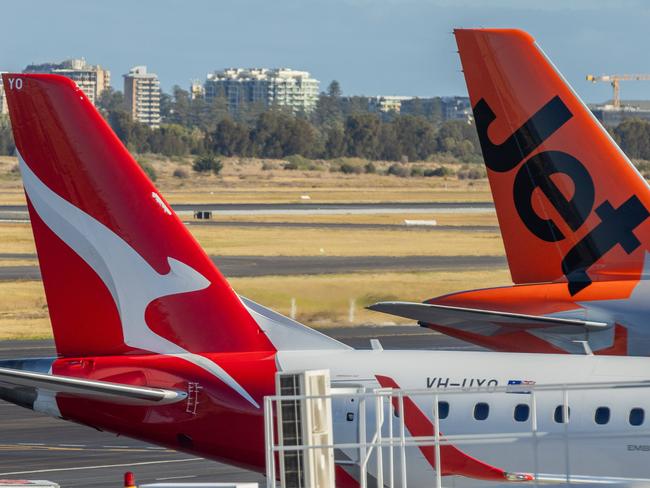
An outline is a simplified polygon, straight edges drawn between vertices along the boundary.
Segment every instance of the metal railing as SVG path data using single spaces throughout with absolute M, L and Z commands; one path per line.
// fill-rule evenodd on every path
M 650 411 L 650 381 L 639 382 L 610 382 L 536 385 L 515 385 L 437 390 L 429 389 L 404 390 L 387 388 L 361 389 L 352 393 L 349 388 L 340 393 L 334 385 L 330 395 L 314 396 L 303 395 L 283 396 L 267 396 L 264 400 L 264 415 L 267 488 L 275 488 L 278 477 L 277 453 L 297 450 L 322 449 L 357 450 L 358 454 L 359 482 L 361 488 L 368 488 L 368 475 L 374 476 L 377 487 L 408 488 L 407 456 L 408 448 L 433 447 L 435 454 L 435 488 L 442 488 L 441 446 L 449 445 L 458 446 L 489 443 L 497 445 L 521 439 L 531 439 L 533 450 L 533 471 L 530 475 L 532 484 L 537 487 L 541 479 L 538 464 L 538 451 L 540 438 L 564 439 L 564 473 L 556 481 L 571 483 L 580 480 L 580 476 L 572 477 L 570 470 L 570 458 L 569 439 L 601 437 L 613 438 L 631 435 L 629 430 L 609 430 L 599 433 L 587 430 L 583 432 L 569 432 L 570 414 L 570 393 L 603 390 L 609 392 L 609 396 L 603 398 L 611 399 L 615 394 L 635 389 L 647 390 L 647 402 L 641 402 Z M 305 445 L 283 446 L 277 443 L 277 426 L 275 422 L 279 402 L 289 400 L 336 400 L 342 397 L 353 398 L 358 402 L 357 442 L 337 442 L 335 436 L 333 445 Z M 490 396 L 505 393 L 521 393 L 521 403 L 527 403 L 530 409 L 527 421 L 518 423 L 519 427 L 528 424 L 529 428 L 516 431 L 468 434 L 440 434 L 440 402 L 457 396 L 470 395 L 481 395 L 480 401 L 489 401 Z M 414 436 L 408 433 L 405 418 L 404 399 L 428 397 L 432 404 L 429 420 L 433 423 L 433 436 Z M 548 393 L 561 394 L 562 421 L 563 427 L 562 432 L 539 431 L 539 398 Z M 396 427 L 393 420 L 386 422 L 384 411 L 393 412 L 391 405 L 396 405 L 395 410 L 399 412 Z M 650 436 L 649 422 L 634 430 L 634 436 Z M 368 425 L 369 407 L 374 418 L 374 425 Z M 517 474 L 512 472 L 512 482 Z M 369 433 L 373 436 L 368 440 Z

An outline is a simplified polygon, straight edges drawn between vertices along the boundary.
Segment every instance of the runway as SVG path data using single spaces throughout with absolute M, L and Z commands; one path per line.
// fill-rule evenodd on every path
M 59 483 L 63 487 L 113 488 L 120 485 L 124 471 L 134 471 L 138 483 L 183 481 L 192 482 L 225 481 L 250 481 L 263 483 L 264 477 L 259 474 L 172 451 L 49 417 L 0 401 L 0 478 L 45 479 Z M 417 326 L 403 327 L 361 327 L 324 330 L 324 332 L 355 347 L 369 348 L 369 339 L 378 338 L 386 349 L 405 348 L 452 349 L 473 349 L 477 348 Z M 54 354 L 52 341 L 1 341 L 0 346 L 0 358 L 50 356 Z
M 411 209 L 432 210 L 464 210 L 473 208 L 490 210 L 495 208 L 492 202 L 472 202 L 460 201 L 458 202 L 401 202 L 353 203 L 323 203 L 307 202 L 285 203 L 179 203 L 170 205 L 176 211 L 192 211 L 196 210 L 209 211 L 240 211 L 287 210 L 348 210 L 379 209 L 407 211 Z M 27 212 L 27 205 L 0 205 L 0 212 Z
M 290 222 L 275 222 L 253 221 L 238 222 L 210 220 L 202 221 L 193 220 L 185 224 L 195 226 L 212 226 L 229 227 L 252 228 L 306 228 L 329 229 L 366 230 L 387 230 L 423 232 L 439 232 L 443 231 L 470 232 L 499 232 L 499 226 L 479 225 L 422 225 L 388 224 L 352 223 Z
M 191 215 L 197 211 L 210 211 L 218 215 L 332 215 L 355 214 L 360 215 L 404 213 L 414 214 L 435 212 L 440 213 L 482 213 L 494 211 L 494 206 L 492 202 L 396 202 L 374 203 L 325 203 L 301 202 L 299 203 L 239 203 L 235 204 L 225 203 L 218 204 L 198 203 L 194 204 L 184 203 L 171 205 L 172 209 L 182 216 Z M 27 209 L 26 205 L 0 205 L 0 220 L 21 221 L 28 219 Z
M 444 271 L 448 270 L 497 268 L 506 266 L 505 256 L 475 256 L 461 255 L 459 256 L 289 256 L 213 256 L 211 258 L 226 277 L 241 277 L 332 274 L 360 272 Z M 31 280 L 40 280 L 39 266 L 21 265 L 23 266 L 0 266 L 0 281 Z M 2 259 L 36 259 L 35 254 L 0 254 L 0 265 Z

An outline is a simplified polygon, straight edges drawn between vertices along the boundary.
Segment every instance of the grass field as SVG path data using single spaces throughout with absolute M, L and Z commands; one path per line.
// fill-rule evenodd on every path
M 396 230 L 366 230 L 299 228 L 249 228 L 189 225 L 189 229 L 209 255 L 313 256 L 317 255 L 348 256 L 468 255 L 502 255 L 504 252 L 500 234 L 495 232 L 429 231 L 414 231 L 407 228 Z M 0 253 L 34 253 L 35 249 L 29 224 L 3 224 L 0 228 Z
M 408 320 L 369 311 L 362 308 L 377 301 L 394 299 L 419 301 L 449 292 L 478 287 L 510 284 L 509 273 L 503 269 L 487 271 L 399 273 L 361 273 L 336 275 L 235 278 L 230 281 L 236 291 L 240 294 L 287 315 L 291 308 L 291 299 L 295 297 L 297 310 L 296 319 L 308 325 L 323 328 L 334 326 L 361 324 L 375 324 L 414 323 Z M 0 283 L 0 339 L 51 338 L 51 329 L 41 281 Z M 355 302 L 353 323 L 348 322 L 351 299 Z
M 191 171 L 191 158 L 168 159 L 144 154 L 140 159 L 149 162 L 159 175 L 156 184 L 169 203 L 281 203 L 304 202 L 303 196 L 309 196 L 311 202 L 324 203 L 367 202 L 491 201 L 487 180 L 460 180 L 455 177 L 414 177 L 402 178 L 391 175 L 373 174 L 347 175 L 339 172 L 283 170 L 280 161 L 271 162 L 276 169 L 262 170 L 265 160 L 225 158 L 223 175 L 197 175 Z M 0 156 L 0 204 L 25 204 L 15 157 Z M 172 171 L 183 168 L 191 176 L 185 179 L 173 178 Z M 436 167 L 438 163 L 413 163 L 414 166 Z M 377 162 L 377 167 L 385 169 L 390 163 Z
M 198 176 L 182 179 L 172 177 L 173 171 L 180 168 L 189 169 L 191 159 L 155 159 L 151 162 L 158 173 L 157 185 L 170 202 L 179 203 L 399 202 L 491 201 L 487 180 L 469 181 L 450 178 L 399 177 L 373 174 L 351 175 L 327 171 L 289 171 L 281 169 L 281 162 L 227 159 L 222 176 Z M 288 315 L 293 297 L 297 303 L 297 319 L 309 325 L 320 327 L 347 325 L 351 301 L 355 303 L 353 323 L 410 323 L 403 320 L 368 311 L 362 308 L 376 301 L 389 299 L 420 300 L 457 290 L 509 283 L 509 274 L 504 268 L 491 271 L 395 273 L 364 273 L 329 275 L 235 278 L 230 281 L 239 293 Z M 224 255 L 308 256 L 313 255 L 347 256 L 468 255 L 502 255 L 504 251 L 499 232 L 480 232 L 411 230 L 405 227 L 392 230 L 374 229 L 339 229 L 212 226 L 193 225 L 190 221 L 189 229 L 209 254 Z M 0 282 L 0 339 L 51 337 L 48 313 L 41 282 Z M 372 215 L 278 215 L 226 216 L 215 214 L 215 218 L 225 222 L 250 221 L 370 224 L 402 224 L 404 219 L 435 220 L 441 225 L 496 225 L 496 215 L 491 211 L 476 213 L 448 213 L 438 212 Z M 35 250 L 30 225 L 22 223 L 2 223 L 0 227 L 0 253 L 34 254 Z M 0 204 L 24 204 L 25 200 L 14 158 L 0 157 Z M 0 266 L 35 265 L 36 259 L 11 258 L 0 260 Z M 381 170 L 390 163 L 376 163 Z M 264 164 L 273 169 L 262 170 Z M 425 163 L 432 167 L 438 163 Z

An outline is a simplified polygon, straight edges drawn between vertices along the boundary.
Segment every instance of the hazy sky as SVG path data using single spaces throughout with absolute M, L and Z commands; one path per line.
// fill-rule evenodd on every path
M 28 64 L 82 56 L 111 70 L 113 86 L 122 90 L 122 75 L 132 65 L 145 64 L 158 75 L 166 92 L 175 84 L 187 87 L 191 79 L 204 79 L 207 72 L 232 66 L 288 67 L 307 70 L 320 80 L 322 90 L 333 79 L 339 80 L 345 94 L 385 95 L 464 95 L 466 91 L 451 30 L 455 27 L 515 27 L 528 29 L 585 101 L 602 101 L 611 97 L 610 85 L 601 83 L 594 85 L 584 80 L 587 73 L 650 73 L 650 2 L 641 0 L 556 0 L 515 1 L 447 0 L 129 0 L 3 0 L 0 4 L 0 70 L 21 70 Z M 650 81 L 623 83 L 622 98 L 650 98 Z

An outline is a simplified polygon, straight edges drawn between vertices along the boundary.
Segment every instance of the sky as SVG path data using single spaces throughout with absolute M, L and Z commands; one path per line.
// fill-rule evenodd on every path
M 286 67 L 310 71 L 324 90 L 331 80 L 338 79 L 345 95 L 379 95 L 434 96 L 467 95 L 452 33 L 454 27 L 514 27 L 528 30 L 574 88 L 588 102 L 600 102 L 611 98 L 611 87 L 605 83 L 592 84 L 584 79 L 587 74 L 650 73 L 650 1 L 638 0 L 518 0 L 194 0 L 190 1 L 170 0 L 4 0 L 0 2 L 0 71 L 20 71 L 28 64 L 80 57 L 110 69 L 114 88 L 122 89 L 122 76 L 131 66 L 143 64 L 159 75 L 163 89 L 169 92 L 174 84 L 187 88 L 192 79 L 204 80 L 207 73 L 227 67 Z M 622 83 L 622 99 L 650 99 L 650 81 Z

